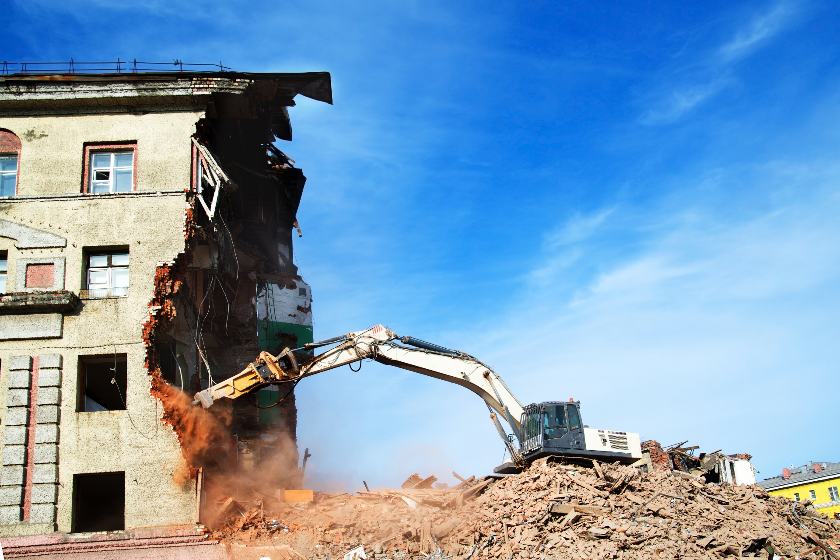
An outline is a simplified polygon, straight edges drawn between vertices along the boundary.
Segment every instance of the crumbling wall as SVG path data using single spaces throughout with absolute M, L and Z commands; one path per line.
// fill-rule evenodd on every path
M 263 350 L 277 352 L 287 345 L 292 347 L 312 341 L 310 287 L 299 277 L 293 259 L 291 234 L 305 177 L 265 141 L 272 137 L 266 123 L 258 119 L 227 118 L 218 111 L 215 117 L 202 119 L 197 125 L 193 185 L 184 225 L 184 248 L 173 261 L 160 264 L 156 270 L 149 315 L 143 330 L 147 370 L 151 378 L 151 392 L 163 405 L 162 420 L 174 429 L 180 443 L 185 465 L 175 474 L 182 482 L 203 473 L 206 494 L 221 494 L 212 487 L 255 478 L 240 476 L 243 470 L 270 474 L 259 479 L 274 486 L 297 483 L 296 408 L 293 393 L 286 389 L 260 391 L 231 402 L 218 402 L 208 410 L 192 406 L 191 394 L 240 371 Z M 296 295 L 305 290 L 300 320 L 287 322 L 267 338 L 259 327 L 256 296 L 267 284 L 294 285 Z M 218 166 L 225 179 L 224 184 L 203 182 L 204 166 Z

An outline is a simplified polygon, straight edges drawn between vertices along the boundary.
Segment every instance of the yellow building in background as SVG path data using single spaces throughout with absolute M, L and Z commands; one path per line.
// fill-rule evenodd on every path
M 829 517 L 840 519 L 840 463 L 821 463 L 813 462 L 805 466 L 783 469 L 781 475 L 758 482 L 770 495 L 784 497 L 793 501 L 800 502 L 810 501 L 817 511 Z

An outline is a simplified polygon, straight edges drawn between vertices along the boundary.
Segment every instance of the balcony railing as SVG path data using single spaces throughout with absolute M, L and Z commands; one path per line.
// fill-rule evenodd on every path
M 217 63 L 188 63 L 178 59 L 168 62 L 154 62 L 133 60 L 129 61 L 124 61 L 119 58 L 114 61 L 77 61 L 73 59 L 59 62 L 18 62 L 4 61 L 0 62 L 0 75 L 6 75 L 25 74 L 30 75 L 53 74 L 115 74 L 157 72 L 188 72 L 192 73 L 201 72 L 232 72 L 232 68 L 223 65 L 221 61 Z

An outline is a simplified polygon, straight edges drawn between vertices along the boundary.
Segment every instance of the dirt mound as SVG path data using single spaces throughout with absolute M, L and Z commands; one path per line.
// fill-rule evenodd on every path
M 490 483 L 486 481 L 470 481 L 454 489 L 399 489 L 350 495 L 323 495 L 312 504 L 253 508 L 234 517 L 228 527 L 216 534 L 223 539 L 286 543 L 306 557 L 341 557 L 356 546 L 363 546 L 369 555 L 382 553 L 390 557 L 424 557 L 436 553 L 455 558 L 685 558 L 752 557 L 825 558 L 837 553 L 840 525 L 816 514 L 812 509 L 767 494 L 760 487 L 707 484 L 701 479 L 686 473 L 661 471 L 645 474 L 627 466 L 594 464 L 592 468 L 539 461 L 522 473 Z

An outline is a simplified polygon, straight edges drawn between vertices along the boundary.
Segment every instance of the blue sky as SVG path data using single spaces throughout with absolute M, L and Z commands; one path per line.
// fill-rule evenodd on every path
M 840 328 L 840 126 L 840 6 L 833 2 L 795 1 L 599 4 L 586 1 L 486 3 L 418 2 L 366 3 L 153 1 L 148 2 L 21 0 L 11 2 L 1 40 L 5 60 L 122 59 L 220 61 L 240 71 L 331 71 L 335 106 L 301 100 L 292 113 L 295 140 L 283 146 L 309 177 L 300 214 L 304 235 L 295 248 L 301 272 L 313 287 L 316 339 L 384 322 L 398 332 L 463 349 L 492 364 L 524 402 L 580 398 L 586 424 L 634 431 L 667 444 L 687 440 L 709 450 L 752 453 L 761 478 L 809 460 L 839 460 Z M 394 484 L 413 471 L 483 473 L 502 459 L 502 448 L 481 401 L 463 389 L 372 363 L 356 374 L 341 369 L 299 385 L 300 445 L 310 447 L 312 484 L 351 487 Z

